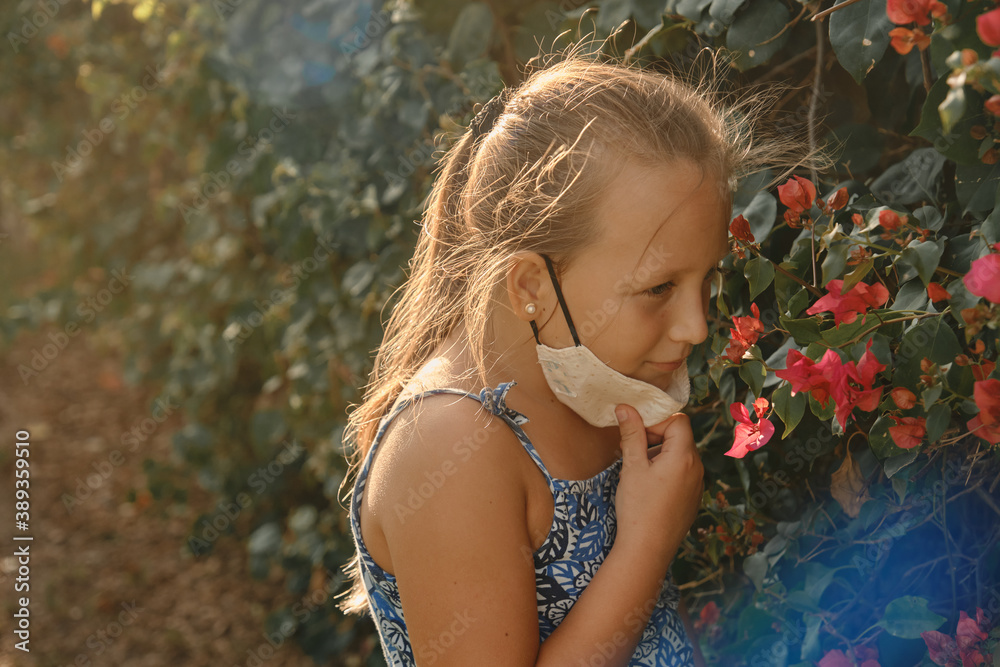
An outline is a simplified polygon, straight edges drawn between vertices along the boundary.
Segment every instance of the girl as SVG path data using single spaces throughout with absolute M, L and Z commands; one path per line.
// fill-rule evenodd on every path
M 358 554 L 352 563 L 353 597 L 342 604 L 344 611 L 373 614 L 389 665 L 479 666 L 693 665 L 694 648 L 678 612 L 679 594 L 668 569 L 699 508 L 704 474 L 688 421 L 678 410 L 688 401 L 687 355 L 707 337 L 707 311 L 715 265 L 727 254 L 732 184 L 737 175 L 788 150 L 751 141 L 753 113 L 726 111 L 708 92 L 667 76 L 570 52 L 488 103 L 442 161 L 402 298 L 392 313 L 364 401 L 351 415 L 345 439 L 353 444 L 360 469 L 351 494 L 350 519 Z

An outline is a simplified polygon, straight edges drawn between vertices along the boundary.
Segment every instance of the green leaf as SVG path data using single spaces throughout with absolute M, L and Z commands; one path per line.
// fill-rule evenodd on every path
M 928 443 L 934 443 L 938 441 L 947 429 L 950 423 L 952 414 L 951 409 L 946 404 L 936 404 L 931 408 L 927 417 L 926 425 L 927 431 L 926 435 Z
M 833 418 L 835 413 L 835 403 L 832 397 L 829 397 L 825 408 L 815 399 L 811 393 L 808 396 L 808 400 L 811 412 L 819 419 L 823 421 L 829 420 Z
M 945 157 L 934 148 L 921 148 L 913 151 L 904 160 L 889 167 L 871 184 L 870 189 L 875 196 L 891 206 L 914 204 L 927 199 L 933 199 L 944 165 Z
M 823 339 L 820 329 L 820 323 L 818 319 L 814 317 L 799 319 L 793 319 L 780 316 L 779 321 L 781 327 L 789 332 L 797 343 L 804 346 Z
M 807 402 L 807 394 L 798 391 L 793 397 L 790 384 L 784 384 L 774 391 L 771 398 L 775 411 L 785 426 L 782 439 L 787 438 L 799 423 L 804 415 Z
M 969 131 L 975 122 L 972 116 L 963 117 L 949 132 L 945 132 L 941 125 L 941 119 L 938 108 L 950 90 L 947 76 L 941 76 L 933 85 L 927 96 L 922 108 L 920 124 L 909 134 L 922 137 L 933 143 L 934 149 L 945 157 L 958 163 L 976 165 L 981 164 L 977 156 L 978 150 L 978 142 L 972 138 Z M 966 100 L 968 108 L 980 108 L 982 102 L 981 97 L 973 91 L 966 91 Z
M 829 19 L 829 33 L 832 46 L 839 62 L 854 78 L 860 84 L 867 74 L 882 57 L 890 41 L 888 33 L 894 26 L 887 16 L 886 9 L 886 0 L 869 0 L 850 5 L 836 11 Z
M 992 165 L 960 165 L 956 166 L 955 182 L 956 196 L 963 209 L 963 215 L 969 213 L 979 213 L 991 210 L 995 204 L 997 191 L 1000 186 L 1000 163 Z
M 741 378 L 746 382 L 755 397 L 760 397 L 766 373 L 763 363 L 756 360 L 742 362 L 739 373 Z
M 918 448 L 914 448 L 899 454 L 894 454 L 884 461 L 883 468 L 887 477 L 891 478 L 903 468 L 911 463 L 917 458 L 918 452 Z
M 763 581 L 766 575 L 768 567 L 767 555 L 759 551 L 751 555 L 746 558 L 743 563 L 743 571 L 753 583 L 758 592 L 763 588 Z
M 826 285 L 832 280 L 840 277 L 846 266 L 849 250 L 851 243 L 847 242 L 837 242 L 829 248 L 822 264 L 822 284 Z
M 483 55 L 490 44 L 490 39 L 493 29 L 493 14 L 486 4 L 479 2 L 473 2 L 464 6 L 459 13 L 449 35 L 446 53 L 448 59 L 455 70 L 462 70 L 465 64 Z
M 844 279 L 842 289 L 842 293 L 847 292 L 864 279 L 874 266 L 874 259 L 867 259 L 856 266 Z
M 924 390 L 921 394 L 921 400 L 925 411 L 929 411 L 931 407 L 935 404 L 942 394 L 943 389 L 943 385 L 939 383 Z
M 869 445 L 872 451 L 881 462 L 906 451 L 896 446 L 892 439 L 888 429 L 896 424 L 893 420 L 887 416 L 883 415 L 878 418 L 872 427 L 869 433 Z
M 746 263 L 744 270 L 744 274 L 749 283 L 750 293 L 750 299 L 752 300 L 770 285 L 774 277 L 775 271 L 773 264 L 767 259 L 760 257 L 755 257 Z
M 937 364 L 947 364 L 953 362 L 956 356 L 962 353 L 962 348 L 952 328 L 938 317 L 920 322 L 904 334 L 896 355 L 896 369 L 894 377 L 894 385 L 915 387 L 921 374 L 920 361 L 925 357 Z
M 944 244 L 943 240 L 929 241 L 913 242 L 903 250 L 901 257 L 914 266 L 925 287 L 930 282 L 944 252 Z
M 964 84 L 963 86 L 951 87 L 945 98 L 938 107 L 938 111 L 941 119 L 942 128 L 945 133 L 949 133 L 962 117 L 966 109 L 966 102 Z
M 736 66 L 742 71 L 767 62 L 787 42 L 791 31 L 784 29 L 792 17 L 785 4 L 779 0 L 756 0 L 747 4 L 746 8 L 738 14 L 727 32 L 726 45 L 728 49 L 737 53 Z
M 905 639 L 919 639 L 922 632 L 926 632 L 936 630 L 945 622 L 946 618 L 933 612 L 928 609 L 928 602 L 925 598 L 912 596 L 905 596 L 894 600 L 887 605 L 883 616 L 878 625 L 894 636 Z

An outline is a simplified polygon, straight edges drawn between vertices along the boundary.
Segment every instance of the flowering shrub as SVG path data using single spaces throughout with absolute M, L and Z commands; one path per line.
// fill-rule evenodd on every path
M 1000 378 L 994 377 L 1000 309 L 1000 217 L 995 145 L 1000 141 L 1000 52 L 994 53 L 1000 10 L 987 3 L 888 0 L 883 37 L 895 52 L 916 62 L 914 85 L 927 96 L 912 135 L 930 141 L 872 180 L 859 179 L 843 156 L 836 175 L 793 175 L 777 185 L 775 194 L 740 191 L 734 211 L 729 279 L 714 292 L 721 323 L 700 359 L 703 376 L 694 379 L 703 400 L 726 400 L 736 428 L 727 457 L 736 458 L 737 478 L 731 482 L 724 464 L 708 464 L 720 478 L 706 491 L 704 525 L 688 558 L 716 588 L 705 596 L 725 614 L 738 612 L 734 633 L 705 635 L 705 652 L 725 662 L 734 642 L 765 664 L 816 664 L 825 667 L 913 664 L 923 653 L 926 664 L 991 665 L 1000 655 L 985 634 L 1000 616 L 997 479 L 1000 450 Z M 742 591 L 728 576 L 709 571 L 724 556 L 753 583 L 753 592 Z M 734 528 L 750 520 L 764 533 L 763 545 L 740 543 Z M 982 502 L 965 508 L 970 525 L 955 522 L 956 498 L 971 496 Z M 960 606 L 985 599 L 993 605 L 972 622 Z M 719 418 L 704 412 L 705 443 L 715 442 Z M 954 639 L 938 630 L 953 614 L 960 614 Z M 964 562 L 975 581 L 947 572 Z M 833 13 L 829 34 L 837 51 Z

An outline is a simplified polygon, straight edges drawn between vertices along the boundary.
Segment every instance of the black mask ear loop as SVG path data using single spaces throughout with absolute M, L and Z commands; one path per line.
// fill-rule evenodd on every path
M 563 312 L 576 347 L 581 345 L 574 325 L 563 297 L 559 283 L 555 273 L 552 261 L 546 254 L 542 254 L 543 259 L 545 260 L 549 275 L 554 287 L 558 301 Z M 530 324 L 537 344 L 541 344 L 539 339 L 537 326 L 534 320 L 530 320 Z

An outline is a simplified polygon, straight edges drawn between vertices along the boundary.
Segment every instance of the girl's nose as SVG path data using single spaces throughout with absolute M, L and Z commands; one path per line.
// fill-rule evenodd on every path
M 671 320 L 668 330 L 668 335 L 674 342 L 696 345 L 704 341 L 708 336 L 707 317 L 707 311 L 708 301 L 702 289 L 689 289 L 683 298 L 676 303 L 676 308 L 671 314 Z

